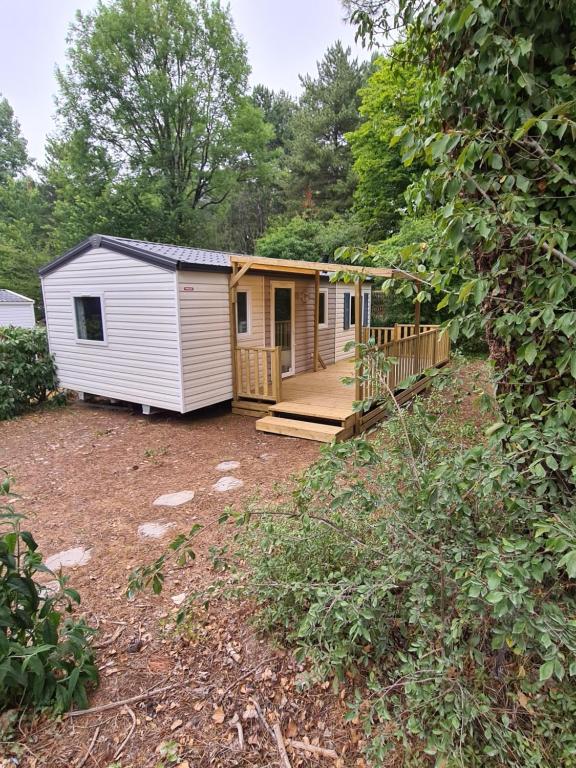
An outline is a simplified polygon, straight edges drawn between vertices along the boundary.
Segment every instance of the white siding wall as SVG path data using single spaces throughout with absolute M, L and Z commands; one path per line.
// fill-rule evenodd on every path
M 34 306 L 33 302 L 27 303 L 20 302 L 16 303 L 0 302 L 0 327 L 5 326 L 11 326 L 27 328 L 31 328 L 35 326 Z
M 353 324 L 348 330 L 344 330 L 344 293 L 349 292 L 352 298 L 355 294 L 355 288 L 354 284 L 336 283 L 336 314 L 335 347 L 335 361 L 355 356 L 353 350 L 345 351 L 346 344 L 355 340 L 355 327 Z M 369 294 L 369 303 L 371 300 L 371 288 L 363 288 L 363 294 Z M 370 303 L 369 308 L 368 318 L 370 318 Z
M 176 273 L 102 248 L 96 248 L 83 254 L 45 276 L 42 280 L 50 349 L 55 356 L 61 385 L 70 389 L 177 411 L 182 410 L 180 361 L 176 301 Z M 76 337 L 73 295 L 99 293 L 103 298 L 106 341 L 104 345 L 79 342 Z
M 181 340 L 184 411 L 192 410 L 227 400 L 232 398 L 232 371 L 230 345 L 228 277 L 227 273 L 216 273 L 197 271 L 183 271 L 177 273 Z

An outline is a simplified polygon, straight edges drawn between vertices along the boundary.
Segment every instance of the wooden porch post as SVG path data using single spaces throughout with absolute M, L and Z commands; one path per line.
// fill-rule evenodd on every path
M 359 377 L 362 371 L 356 367 L 360 359 L 359 346 L 362 342 L 362 327 L 361 323 L 362 317 L 362 283 L 360 279 L 358 279 L 355 284 L 355 370 L 355 399 L 360 401 L 362 389 Z
M 230 337 L 232 372 L 232 378 L 233 400 L 237 399 L 237 382 L 236 359 L 237 336 L 236 317 L 236 283 L 237 265 L 234 261 L 232 264 L 232 274 L 229 280 L 229 315 Z
M 317 270 L 315 273 L 315 283 L 314 287 L 315 291 L 314 305 L 313 346 L 313 370 L 315 373 L 318 369 L 319 343 L 319 331 L 318 333 L 319 317 L 320 291 L 320 275 Z M 327 312 L 327 307 L 325 309 Z
M 420 341 L 419 337 L 420 333 L 420 327 L 421 305 L 419 301 L 416 301 L 415 305 L 414 328 L 414 334 L 416 337 L 414 352 L 413 371 L 414 375 L 419 373 Z M 420 283 L 416 280 L 416 286 L 419 287 Z

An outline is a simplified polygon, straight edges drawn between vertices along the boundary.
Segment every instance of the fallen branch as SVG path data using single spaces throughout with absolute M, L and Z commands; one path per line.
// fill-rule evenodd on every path
M 338 755 L 336 751 L 332 749 L 323 748 L 300 741 L 289 739 L 286 740 L 286 745 L 294 749 L 301 750 L 326 757 L 336 760 L 338 759 Z
M 130 716 L 132 720 L 131 725 L 127 734 L 114 755 L 113 760 L 114 761 L 118 760 L 124 748 L 129 740 L 132 736 L 135 730 L 137 720 L 133 710 L 126 706 L 125 708 L 127 712 Z
M 244 739 L 243 729 L 242 725 L 239 720 L 235 724 L 238 733 L 239 747 L 240 751 L 243 751 L 245 746 Z
M 180 683 L 151 690 L 146 693 L 125 699 L 84 710 L 76 710 L 67 713 L 67 717 L 71 718 L 107 711 L 125 705 L 141 702 L 167 692 L 183 685 L 182 683 Z M 204 693 L 206 689 L 201 689 Z
M 291 764 L 288 757 L 281 729 L 278 723 L 274 723 L 273 730 L 274 735 L 277 745 L 281 760 L 282 765 L 286 768 L 291 768 Z
M 259 718 L 265 729 L 272 738 L 275 738 L 274 732 L 266 720 L 263 714 L 259 703 L 256 699 L 252 698 L 253 703 Z
M 123 626 L 119 626 L 112 636 L 107 640 L 101 643 L 92 645 L 92 648 L 96 650 L 100 650 L 113 644 L 123 632 L 125 629 L 125 625 Z
M 93 737 L 87 750 L 81 760 L 77 763 L 76 768 L 82 768 L 85 764 L 88 758 L 91 754 L 93 748 L 98 738 L 100 731 L 100 726 L 98 726 L 95 731 Z
M 240 683 L 244 680 L 249 677 L 259 669 L 270 661 L 270 659 L 266 659 L 255 666 L 242 675 L 229 685 L 219 697 L 216 703 L 220 704 L 224 699 L 227 694 Z

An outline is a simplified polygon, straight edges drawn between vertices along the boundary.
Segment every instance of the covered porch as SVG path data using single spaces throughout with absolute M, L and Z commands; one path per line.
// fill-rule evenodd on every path
M 251 257 L 234 257 L 230 287 L 231 345 L 233 352 L 233 412 L 257 417 L 256 430 L 327 442 L 346 439 L 365 430 L 385 416 L 385 410 L 379 402 L 384 389 L 402 403 L 426 385 L 426 379 L 416 381 L 408 388 L 397 393 L 397 385 L 406 378 L 419 375 L 429 367 L 442 365 L 449 360 L 449 339 L 437 326 L 420 325 L 419 308 L 416 304 L 415 323 L 373 328 L 365 322 L 362 286 L 367 277 L 416 279 L 406 273 L 387 269 L 355 267 L 311 262 L 289 262 Z M 312 360 L 308 371 L 286 373 L 284 327 L 274 338 L 280 342 L 269 346 L 252 346 L 238 344 L 237 332 L 236 291 L 241 279 L 250 270 L 280 272 L 287 274 L 310 275 L 314 289 L 314 306 L 310 321 L 313 325 Z M 320 272 L 351 272 L 355 281 L 348 288 L 354 292 L 352 340 L 356 347 L 343 357 L 327 364 L 321 354 L 318 334 L 320 306 Z M 373 400 L 373 404 L 367 412 L 359 413 L 354 410 L 354 401 Z M 392 357 L 397 361 L 387 372 L 384 362 Z M 362 354 L 360 344 L 367 344 Z

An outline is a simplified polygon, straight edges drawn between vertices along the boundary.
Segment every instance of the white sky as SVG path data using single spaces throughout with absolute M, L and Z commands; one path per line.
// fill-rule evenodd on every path
M 53 130 L 54 96 L 56 89 L 54 74 L 55 66 L 65 64 L 66 33 L 77 9 L 88 10 L 96 6 L 96 0 L 0 0 L 0 94 L 10 102 L 20 123 L 31 155 L 41 162 L 46 135 Z M 251 84 L 262 83 L 275 90 L 284 89 L 296 95 L 299 90 L 298 75 L 316 71 L 316 63 L 329 45 L 338 39 L 350 46 L 358 58 L 368 58 L 368 53 L 354 43 L 354 30 L 343 22 L 343 10 L 339 0 L 229 0 L 236 27 L 247 43 L 249 60 L 252 68 Z

